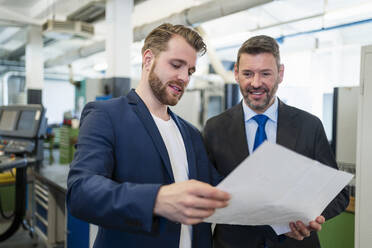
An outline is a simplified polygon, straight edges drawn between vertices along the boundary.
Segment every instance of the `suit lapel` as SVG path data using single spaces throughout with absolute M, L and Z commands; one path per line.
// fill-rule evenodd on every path
M 173 183 L 174 179 L 173 173 L 170 162 L 169 156 L 167 150 L 160 133 L 149 111 L 144 103 L 136 93 L 133 89 L 127 96 L 130 104 L 133 104 L 133 109 L 134 111 L 142 122 L 145 128 L 152 139 L 156 148 L 159 152 L 165 166 L 168 174 Z
M 278 118 L 277 133 L 277 144 L 279 144 L 292 150 L 295 150 L 297 138 L 298 136 L 298 128 L 296 124 L 295 117 L 296 114 L 292 111 L 292 109 L 281 101 L 279 100 Z
M 177 115 L 173 114 L 174 113 L 168 109 L 168 111 L 172 118 L 175 122 L 182 136 L 186 151 L 188 165 L 189 171 L 189 179 L 197 179 L 196 160 L 192 142 L 190 135 L 184 123 L 180 121 Z
M 244 115 L 241 101 L 240 104 L 238 104 L 232 108 L 230 114 L 231 120 L 231 124 L 227 130 L 227 135 L 230 141 L 229 143 L 233 150 L 235 163 L 239 164 L 242 161 L 249 155 L 249 151 L 247 141 L 245 127 Z M 298 134 L 298 128 L 295 119 L 296 113 L 292 111 L 292 109 L 281 101 L 279 100 L 278 118 L 277 133 L 277 138 L 276 142 L 290 149 L 295 150 Z

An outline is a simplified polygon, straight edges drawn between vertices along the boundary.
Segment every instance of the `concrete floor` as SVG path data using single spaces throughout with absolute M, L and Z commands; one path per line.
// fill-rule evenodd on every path
M 2 242 L 0 242 L 0 247 L 3 248 L 46 248 L 46 246 L 39 240 L 37 236 L 33 238 L 31 238 L 28 231 L 25 231 L 21 226 L 16 233 L 13 236 L 6 240 Z M 11 222 L 7 222 L 1 221 L 0 224 L 0 233 L 2 233 L 9 227 L 10 223 Z

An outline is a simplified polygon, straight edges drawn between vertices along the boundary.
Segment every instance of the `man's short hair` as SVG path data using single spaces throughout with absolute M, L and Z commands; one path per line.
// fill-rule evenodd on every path
M 237 59 L 237 66 L 239 69 L 239 62 L 241 55 L 241 54 L 245 53 L 253 55 L 255 55 L 263 53 L 269 53 L 273 55 L 276 61 L 277 66 L 279 71 L 280 65 L 280 55 L 279 48 L 278 44 L 274 38 L 264 35 L 258 35 L 260 36 L 256 36 L 252 37 L 243 43 L 238 52 Z
M 168 23 L 164 23 L 152 30 L 149 35 L 145 38 L 144 45 L 142 48 L 142 56 L 146 50 L 149 49 L 157 56 L 161 52 L 166 51 L 168 47 L 168 41 L 176 35 L 183 37 L 191 47 L 192 47 L 201 55 L 205 54 L 206 50 L 207 50 L 206 45 L 203 40 L 201 36 L 194 30 L 183 25 L 173 25 Z

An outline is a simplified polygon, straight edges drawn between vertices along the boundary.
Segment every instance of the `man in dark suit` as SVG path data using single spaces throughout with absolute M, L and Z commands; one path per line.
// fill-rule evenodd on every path
M 103 102 L 88 103 L 82 113 L 80 130 L 75 157 L 72 163 L 68 178 L 67 206 L 72 215 L 99 226 L 94 248 L 134 247 L 186 247 L 212 247 L 211 225 L 201 222 L 218 208 L 226 207 L 230 195 L 211 186 L 217 175 L 214 168 L 209 162 L 200 133 L 192 126 L 169 110 L 168 105 L 175 105 L 181 97 L 194 71 L 198 52 L 204 53 L 206 48 L 200 36 L 193 30 L 181 25 L 163 24 L 152 31 L 146 38 L 142 51 L 143 67 L 142 76 L 138 87 L 126 96 Z
M 318 118 L 302 110 L 286 105 L 276 97 L 276 92 L 283 79 L 284 67 L 280 62 L 279 48 L 277 43 L 273 38 L 263 35 L 250 38 L 244 43 L 239 50 L 234 70 L 235 78 L 239 85 L 244 101 L 219 115 L 207 121 L 204 131 L 204 141 L 210 159 L 222 176 L 226 176 L 259 146 L 263 140 L 280 144 L 296 152 L 334 168 L 338 168 L 330 148 L 321 122 Z M 214 247 L 249 247 L 256 248 L 260 247 L 311 248 L 320 247 L 316 231 L 320 230 L 322 223 L 344 211 L 348 203 L 348 194 L 344 189 L 327 207 L 323 213 L 312 222 L 305 224 L 299 221 L 290 223 L 291 232 L 277 237 L 270 226 L 252 226 L 216 225 L 214 232 Z

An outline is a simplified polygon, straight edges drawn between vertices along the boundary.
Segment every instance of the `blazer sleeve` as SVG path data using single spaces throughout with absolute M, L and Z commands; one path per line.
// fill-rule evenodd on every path
M 315 160 L 334 168 L 338 169 L 337 163 L 327 139 L 323 126 L 319 120 L 316 130 L 315 148 L 314 153 Z M 348 191 L 345 187 L 331 202 L 325 209 L 322 214 L 325 218 L 327 220 L 336 216 L 345 210 L 349 203 L 349 195 Z
M 157 194 L 161 185 L 157 184 L 139 184 L 127 182 L 117 182 L 113 178 L 116 165 L 114 153 L 115 134 L 113 124 L 108 113 L 101 108 L 97 103 L 88 103 L 82 114 L 80 130 L 74 160 L 72 161 L 67 183 L 68 184 L 66 200 L 68 209 L 72 215 L 85 221 L 107 228 L 112 228 L 127 231 L 140 231 L 151 232 L 156 219 L 153 215 L 153 210 Z M 122 166 L 131 166 L 123 164 Z

